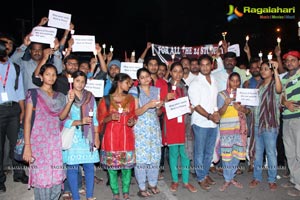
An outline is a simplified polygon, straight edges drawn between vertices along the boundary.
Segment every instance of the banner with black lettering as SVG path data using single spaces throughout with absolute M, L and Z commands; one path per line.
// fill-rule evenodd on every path
M 209 44 L 197 46 L 168 46 L 156 44 L 152 44 L 152 54 L 153 56 L 157 56 L 161 61 L 165 63 L 173 61 L 179 61 L 182 57 L 197 58 L 198 58 L 203 54 L 215 55 L 219 47 L 221 51 L 221 54 L 223 54 L 223 49 L 217 44 Z M 238 58 L 240 55 L 240 51 L 239 46 L 240 45 L 236 44 L 228 47 L 228 50 L 231 49 L 230 51 L 232 51 L 236 53 Z

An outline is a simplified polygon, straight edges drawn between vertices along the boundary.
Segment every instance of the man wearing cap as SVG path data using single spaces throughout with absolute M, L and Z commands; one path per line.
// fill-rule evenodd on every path
M 108 65 L 108 74 L 107 72 L 104 88 L 104 96 L 109 94 L 110 88 L 112 87 L 112 83 L 116 75 L 120 73 L 121 62 L 119 60 L 115 59 L 113 60 L 111 60 Z M 97 79 L 97 77 L 94 78 Z
M 287 159 L 288 165 L 290 172 L 290 181 L 287 183 L 281 185 L 286 188 L 292 187 L 292 190 L 288 190 L 288 195 L 291 196 L 300 197 L 300 136 L 299 132 L 300 128 L 300 72 L 300 53 L 297 51 L 290 51 L 283 55 L 283 59 L 285 60 L 285 65 L 289 72 L 282 78 L 283 89 L 281 103 L 284 110 L 282 113 L 283 125 L 283 139 L 285 150 L 285 154 Z

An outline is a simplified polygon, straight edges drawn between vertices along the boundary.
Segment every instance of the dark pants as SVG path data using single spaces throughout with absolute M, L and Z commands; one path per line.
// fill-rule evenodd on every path
M 4 168 L 3 164 L 4 156 L 4 150 L 6 138 L 7 136 L 9 143 L 9 156 L 11 159 L 14 173 L 14 177 L 19 177 L 24 175 L 25 173 L 24 169 L 24 165 L 14 160 L 14 148 L 16 144 L 18 132 L 20 127 L 20 108 L 19 104 L 16 103 L 10 106 L 6 106 L 0 105 L 0 184 L 4 184 L 6 180 L 6 176 L 4 173 Z

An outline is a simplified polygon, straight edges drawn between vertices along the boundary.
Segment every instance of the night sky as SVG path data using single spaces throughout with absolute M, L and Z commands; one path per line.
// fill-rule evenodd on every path
M 124 50 L 129 55 L 132 50 L 136 50 L 137 57 L 140 55 L 146 46 L 147 41 L 157 44 L 165 45 L 194 46 L 215 43 L 222 39 L 222 32 L 227 31 L 226 40 L 232 44 L 239 43 L 242 50 L 245 40 L 245 36 L 250 35 L 249 45 L 252 49 L 252 53 L 256 55 L 261 50 L 268 52 L 274 49 L 278 35 L 282 38 L 282 51 L 289 49 L 295 49 L 300 50 L 300 41 L 298 35 L 298 21 L 300 21 L 300 4 L 298 0 L 253 0 L 249 1 L 237 0 L 212 0 L 208 1 L 184 0 L 123 0 L 117 1 L 113 0 L 97 1 L 84 0 L 79 3 L 67 0 L 26 0 L 24 1 L 14 1 L 2 2 L 2 9 L 7 11 L 1 11 L 1 25 L 0 32 L 5 32 L 9 33 L 15 37 L 18 47 L 22 42 L 22 37 L 30 32 L 33 25 L 37 25 L 40 20 L 43 16 L 48 16 L 49 9 L 72 14 L 72 21 L 75 26 L 75 34 L 84 35 L 96 35 L 96 42 L 104 43 L 108 46 L 112 45 L 114 48 L 114 56 L 120 58 L 124 58 Z M 259 19 L 259 15 L 253 14 L 246 14 L 242 17 L 229 22 L 227 20 L 227 14 L 230 4 L 234 5 L 239 11 L 243 11 L 243 6 L 262 7 L 274 7 L 278 6 L 283 7 L 296 7 L 295 19 Z M 63 29 L 58 30 L 58 39 L 62 35 Z M 243 51 L 240 60 L 247 58 Z M 280 28 L 281 32 L 276 32 L 276 28 Z

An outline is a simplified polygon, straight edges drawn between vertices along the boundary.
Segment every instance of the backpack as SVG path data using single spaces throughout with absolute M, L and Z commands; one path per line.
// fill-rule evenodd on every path
M 23 129 L 23 126 L 21 126 L 18 133 L 17 141 L 16 145 L 14 149 L 14 159 L 18 161 L 23 161 L 23 154 L 25 145 Z M 32 97 L 32 101 L 33 107 L 32 112 L 31 125 L 31 129 L 32 129 L 35 118 L 35 113 L 37 101 L 37 90 L 35 89 L 30 89 Z
M 20 71 L 20 66 L 18 64 L 14 63 L 13 63 L 15 68 L 16 74 L 15 84 L 14 89 L 17 90 L 18 88 L 19 79 Z

